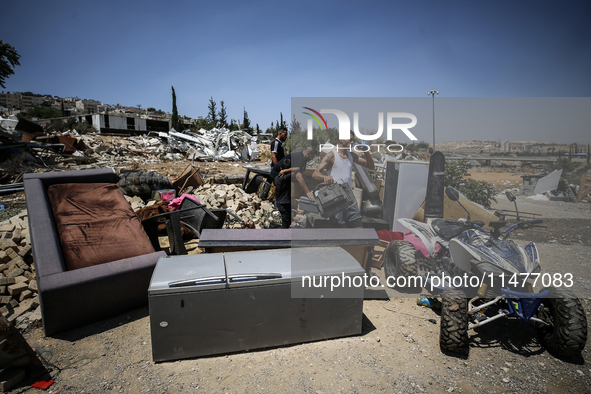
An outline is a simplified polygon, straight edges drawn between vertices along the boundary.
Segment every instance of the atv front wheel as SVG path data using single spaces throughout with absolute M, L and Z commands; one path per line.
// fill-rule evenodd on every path
M 414 246 L 409 241 L 395 240 L 390 242 L 384 252 L 384 257 L 383 266 L 387 277 L 408 276 L 412 276 L 417 275 L 417 264 L 415 254 L 416 252 Z
M 549 297 L 544 300 L 537 313 L 538 317 L 551 325 L 541 327 L 542 339 L 547 349 L 552 353 L 559 356 L 570 356 L 580 354 L 586 344 L 587 338 L 587 324 L 586 315 L 580 300 L 570 291 L 559 288 L 547 288 L 550 292 Z
M 469 348 L 468 325 L 468 300 L 463 292 L 455 289 L 447 289 L 442 295 L 442 304 L 440 328 L 440 347 L 442 351 L 447 351 L 457 353 L 467 353 Z

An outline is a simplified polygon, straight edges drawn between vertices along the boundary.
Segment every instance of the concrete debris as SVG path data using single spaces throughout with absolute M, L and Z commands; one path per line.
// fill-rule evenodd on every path
M 35 277 L 35 268 L 31 251 L 27 215 L 28 211 L 24 210 L 17 215 L 0 223 L 0 312 L 11 323 L 22 331 L 28 328 L 40 327 L 42 323 L 39 304 L 37 283 Z
M 0 119 L 0 143 L 18 144 L 24 148 L 11 154 L 13 163 L 3 167 L 13 173 L 32 172 L 36 169 L 42 167 L 60 170 L 88 169 L 109 167 L 116 168 L 128 168 L 161 161 L 177 161 L 186 159 L 201 161 L 248 161 L 257 160 L 259 152 L 256 151 L 256 138 L 244 131 L 232 131 L 225 129 L 200 130 L 196 133 L 186 130 L 182 133 L 172 130 L 168 133 L 162 132 L 150 132 L 145 135 L 128 136 L 99 134 L 80 134 L 75 129 L 60 133 L 30 133 L 17 131 L 14 127 L 15 119 Z M 0 178 L 3 175 L 0 169 Z
M 205 161 L 230 161 L 239 160 L 248 161 L 255 158 L 256 154 L 252 149 L 253 138 L 256 142 L 256 138 L 244 131 L 231 131 L 225 128 L 219 129 L 215 128 L 208 131 L 202 129 L 195 133 L 188 130 L 182 133 L 177 132 L 172 129 L 169 133 L 169 144 L 182 152 L 187 154 L 187 159 Z
M 275 215 L 276 210 L 271 202 L 260 198 L 255 194 L 250 194 L 241 189 L 240 185 L 230 184 L 206 184 L 193 191 L 192 195 L 196 197 L 200 203 L 204 204 L 210 209 L 226 209 L 238 217 L 238 219 L 232 215 L 228 215 L 224 228 L 243 228 L 243 224 L 251 224 L 253 228 L 262 229 L 273 227 L 280 227 L 281 223 L 280 215 Z M 140 198 L 136 196 L 132 197 L 126 196 L 125 197 L 135 211 L 154 204 L 155 200 L 150 200 L 145 202 Z

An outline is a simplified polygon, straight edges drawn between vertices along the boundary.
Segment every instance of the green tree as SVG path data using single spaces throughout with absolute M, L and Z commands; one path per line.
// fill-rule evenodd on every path
M 178 132 L 182 132 L 184 128 L 184 126 L 182 123 L 178 114 L 177 106 L 176 101 L 176 95 L 175 90 L 173 86 L 171 86 L 172 90 L 172 107 L 171 126 Z
M 244 130 L 250 130 L 251 128 L 250 120 L 247 112 L 244 107 L 243 123 L 242 126 L 243 131 Z
M 447 186 L 452 186 L 463 194 L 469 200 L 482 205 L 485 207 L 490 207 L 492 201 L 498 202 L 495 197 L 496 191 L 494 185 L 485 181 L 477 181 L 470 178 L 465 178 L 470 176 L 469 169 L 469 165 L 466 159 L 461 160 L 456 162 L 452 162 L 446 165 L 444 177 L 444 184 Z
M 217 127 L 218 123 L 216 108 L 216 102 L 212 99 L 214 98 L 210 97 L 208 108 L 209 112 L 207 118 L 212 126 L 212 128 Z
M 20 55 L 16 51 L 10 44 L 4 43 L 0 39 L 0 85 L 2 88 L 6 88 L 5 83 L 6 80 L 10 75 L 15 74 L 13 68 L 21 64 L 19 63 Z
M 26 113 L 25 118 L 33 118 L 33 117 L 42 119 L 46 119 L 57 118 L 62 117 L 62 111 L 58 110 L 51 107 L 40 106 L 36 106 L 27 110 Z
M 219 126 L 223 128 L 228 126 L 227 123 L 227 117 L 226 110 L 223 99 L 220 103 L 221 107 L 219 112 L 218 114 L 219 118 L 218 122 Z

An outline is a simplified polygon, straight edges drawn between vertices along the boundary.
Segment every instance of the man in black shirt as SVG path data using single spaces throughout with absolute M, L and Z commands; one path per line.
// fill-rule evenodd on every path
M 276 203 L 282 218 L 282 228 L 289 228 L 291 224 L 291 174 L 288 170 L 291 166 L 291 161 L 286 157 L 281 162 L 281 169 L 280 174 L 274 178 L 274 183 L 276 187 Z
M 316 149 L 312 145 L 303 150 L 291 153 L 286 156 L 273 167 L 270 174 L 271 178 L 275 179 L 280 174 L 282 162 L 288 159 L 291 160 L 291 165 L 290 170 L 284 170 L 284 172 L 290 172 L 295 179 L 306 196 L 312 201 L 314 201 L 313 195 L 306 185 L 303 175 L 307 165 L 307 162 L 311 161 L 316 155 Z
M 283 145 L 283 143 L 287 138 L 287 128 L 283 127 L 279 129 L 277 137 L 275 140 L 273 140 L 270 146 L 271 154 L 272 166 L 276 165 L 279 161 L 283 159 L 285 156 Z

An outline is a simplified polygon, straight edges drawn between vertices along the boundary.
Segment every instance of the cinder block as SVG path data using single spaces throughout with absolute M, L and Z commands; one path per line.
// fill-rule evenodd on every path
M 34 273 L 29 271 L 25 271 L 23 275 L 30 281 L 32 281 L 36 279 L 35 275 Z
M 16 283 L 8 286 L 8 293 L 13 296 L 17 296 L 21 293 L 26 290 L 28 290 L 28 284 L 23 282 L 19 283 Z
M 10 247 L 5 250 L 5 251 L 10 258 L 10 260 L 11 260 L 18 256 L 18 255 L 17 251 L 16 251 Z
M 15 225 L 11 223 L 6 223 L 0 226 L 0 232 L 11 232 L 15 229 Z
M 16 281 L 14 277 L 4 277 L 0 278 L 0 286 L 2 286 L 14 284 L 16 283 Z
M 31 280 L 29 283 L 29 289 L 34 292 L 38 293 L 38 289 L 36 280 Z
M 34 299 L 29 298 L 31 299 L 24 300 L 21 304 L 14 308 L 13 313 L 13 314 L 7 317 L 7 319 L 10 323 L 14 322 L 17 318 L 27 312 L 37 307 L 33 305 Z
M 19 300 L 21 302 L 25 300 L 33 297 L 33 292 L 28 289 L 20 293 Z
M 18 245 L 11 239 L 5 239 L 1 241 L 9 248 L 11 248 L 14 252 L 18 253 L 19 249 Z M 6 250 L 8 250 L 7 248 Z
M 18 255 L 22 257 L 23 258 L 31 254 L 31 247 L 30 245 L 26 245 L 22 247 L 18 253 Z
M 18 267 L 24 269 L 22 270 L 27 270 L 29 267 L 29 265 L 22 259 L 23 258 L 19 256 L 13 260 Z
M 21 268 L 16 268 L 8 272 L 6 276 L 9 277 L 16 277 L 24 274 L 25 271 Z
M 6 231 L 0 233 L 0 240 L 2 241 L 6 241 L 12 238 L 12 232 Z
M 21 232 L 20 228 L 16 229 L 12 232 L 12 236 L 11 239 L 17 244 L 19 244 L 23 237 L 21 233 Z

